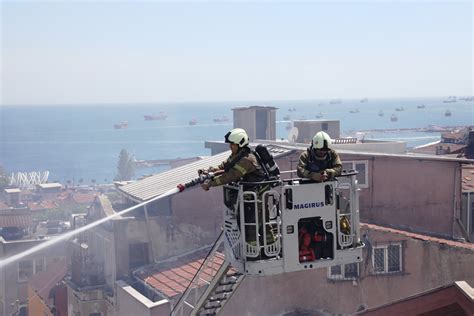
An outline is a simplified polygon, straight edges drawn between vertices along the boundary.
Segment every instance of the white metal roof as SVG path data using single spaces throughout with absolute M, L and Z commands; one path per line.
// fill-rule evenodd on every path
M 21 193 L 21 190 L 18 188 L 12 188 L 10 189 L 5 189 L 3 190 L 7 193 Z
M 227 159 L 230 154 L 230 151 L 226 151 L 212 156 L 207 157 L 201 160 L 184 165 L 137 181 L 117 188 L 118 190 L 126 195 L 133 200 L 139 202 L 145 201 L 153 198 L 175 188 L 179 184 L 183 184 L 192 180 L 198 177 L 197 169 L 206 169 L 211 166 L 215 167 Z M 268 150 L 270 151 L 275 158 L 291 152 L 293 150 L 271 145 L 267 145 Z
M 45 188 L 60 188 L 63 186 L 59 183 L 41 183 L 43 184 L 38 184 L 39 187 L 47 189 Z

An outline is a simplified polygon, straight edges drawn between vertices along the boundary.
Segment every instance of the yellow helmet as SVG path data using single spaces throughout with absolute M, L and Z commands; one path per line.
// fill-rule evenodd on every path
M 249 139 L 247 134 L 245 130 L 240 128 L 236 128 L 231 130 L 225 135 L 225 142 L 228 143 L 232 143 L 236 144 L 240 147 L 243 147 L 249 144 Z
M 330 145 L 331 145 L 332 141 L 329 135 L 326 133 L 322 131 L 321 131 L 317 133 L 316 133 L 313 138 L 312 141 L 312 147 L 315 149 L 329 149 Z

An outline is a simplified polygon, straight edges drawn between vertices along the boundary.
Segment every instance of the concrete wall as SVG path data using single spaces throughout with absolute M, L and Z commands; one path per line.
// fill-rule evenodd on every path
M 396 156 L 348 153 L 339 153 L 343 162 L 357 161 L 362 162 L 367 160 L 368 186 L 360 189 L 360 221 L 405 229 L 422 233 L 427 233 L 450 238 L 459 238 L 463 236 L 455 219 L 461 218 L 461 197 L 460 178 L 461 172 L 459 162 Z M 285 157 L 286 165 L 279 169 L 284 170 L 295 169 L 300 153 L 296 151 L 289 157 Z
M 167 300 L 163 300 L 156 302 L 151 301 L 123 281 L 117 281 L 116 288 L 117 297 L 116 316 L 168 316 L 171 312 L 171 305 Z
M 309 270 L 264 277 L 246 277 L 221 312 L 225 315 L 280 315 L 286 312 L 310 310 L 315 311 L 327 310 L 333 313 L 353 314 L 362 306 L 369 308 L 390 302 L 460 280 L 464 280 L 473 285 L 474 280 L 474 270 L 471 265 L 474 260 L 474 249 L 466 249 L 449 247 L 439 243 L 419 240 L 395 233 L 368 229 L 364 228 L 361 233 L 368 234 L 372 245 L 379 245 L 397 242 L 402 242 L 403 247 L 402 254 L 403 271 L 392 274 L 374 274 L 369 254 L 369 247 L 364 247 L 364 260 L 360 265 L 360 276 L 358 280 L 338 281 L 327 279 L 327 269 Z
M 256 107 L 241 108 L 237 108 L 233 109 L 233 128 L 241 128 L 245 129 L 248 135 L 251 142 L 255 141 L 257 139 L 263 139 L 276 140 L 276 112 L 275 108 L 261 107 L 256 106 Z M 266 123 L 267 121 L 266 137 L 257 137 L 257 125 L 261 124 L 257 121 L 257 111 L 266 111 Z
M 331 146 L 337 150 L 342 150 L 364 152 L 384 153 L 391 154 L 402 154 L 406 152 L 406 142 L 391 141 L 393 142 L 379 141 L 363 141 L 362 143 L 350 144 L 335 144 Z
M 460 217 L 460 171 L 459 164 L 455 162 L 423 159 L 408 158 L 353 155 L 342 154 L 340 158 L 344 161 L 357 160 L 369 160 L 368 171 L 368 181 L 369 187 L 361 189 L 360 196 L 360 211 L 361 221 L 403 228 L 413 231 L 430 233 L 447 237 L 461 237 L 454 220 Z
M 295 142 L 309 144 L 316 133 L 320 131 L 324 131 L 329 134 L 331 138 L 340 138 L 340 120 L 304 120 L 298 121 L 300 120 L 296 120 L 293 122 L 294 126 L 298 128 L 298 136 Z M 328 128 L 323 130 L 323 124 L 327 124 Z
M 18 300 L 20 301 L 20 304 L 26 304 L 26 300 L 28 296 L 28 282 L 19 282 L 18 279 L 18 260 L 0 269 L 1 278 L 2 283 L 0 287 L 3 309 L 0 312 L 0 316 L 9 315 L 11 311 L 11 304 Z M 4 259 L 29 249 L 34 246 L 46 241 L 44 240 L 29 240 L 7 241 L 0 237 L 0 258 Z M 21 259 L 19 261 L 58 257 L 63 257 L 67 255 L 67 251 L 66 242 L 61 242 L 54 246 L 51 246 L 45 249 Z

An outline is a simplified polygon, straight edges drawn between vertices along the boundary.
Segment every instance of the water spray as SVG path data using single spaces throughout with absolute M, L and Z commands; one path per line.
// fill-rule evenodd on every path
M 176 188 L 170 190 L 161 195 L 116 213 L 98 220 L 89 224 L 46 241 L 25 251 L 19 253 L 2 260 L 0 260 L 0 269 L 12 263 L 55 244 L 68 239 L 74 236 L 106 222 L 116 217 L 118 217 L 150 203 L 181 192 L 188 188 L 192 187 L 214 177 L 214 173 L 209 173 L 205 174 L 201 174 L 198 178 L 194 179 L 187 183 L 183 184 L 178 184 Z

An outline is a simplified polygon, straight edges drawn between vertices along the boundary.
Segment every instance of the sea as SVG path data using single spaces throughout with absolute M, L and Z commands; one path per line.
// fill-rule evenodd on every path
M 48 182 L 72 182 L 85 184 L 98 183 L 111 183 L 117 173 L 118 156 L 121 150 L 125 149 L 138 160 L 174 159 L 210 155 L 210 150 L 203 147 L 206 140 L 222 140 L 226 132 L 233 127 L 232 108 L 257 105 L 277 107 L 277 139 L 286 139 L 288 135 L 287 124 L 294 119 L 316 119 L 316 115 L 323 116 L 318 119 L 340 120 L 341 136 L 354 136 L 359 131 L 364 131 L 365 139 L 395 140 L 406 141 L 408 148 L 439 141 L 440 132 L 423 132 L 403 129 L 425 128 L 431 125 L 440 126 L 463 126 L 474 125 L 474 101 L 459 100 L 445 104 L 447 98 L 433 97 L 429 98 L 410 98 L 318 100 L 222 102 L 159 103 L 137 104 L 106 104 L 14 106 L 0 105 L 0 164 L 7 173 L 49 172 Z M 162 172 L 170 167 L 164 166 L 137 169 L 135 177 Z M 166 120 L 146 121 L 144 115 L 157 115 L 161 112 L 166 113 Z M 113 124 L 128 121 L 128 129 L 115 129 Z M 214 118 L 229 117 L 228 122 L 214 122 Z M 395 112 L 399 121 L 390 122 L 390 116 Z M 447 109 L 453 114 L 449 117 L 445 116 Z M 398 107 L 403 107 L 404 111 L 394 111 Z M 382 110 L 385 116 L 378 116 Z M 196 124 L 190 125 L 192 119 Z

